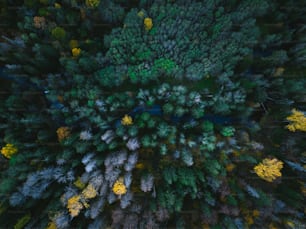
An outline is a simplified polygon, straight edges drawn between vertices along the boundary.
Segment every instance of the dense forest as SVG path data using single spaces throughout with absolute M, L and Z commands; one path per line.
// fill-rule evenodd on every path
M 252 229 L 305 228 L 306 160 L 306 2 L 287 0 L 64 0 L 7 0 L 0 3 L 0 178 L 0 228 L 28 229 L 109 228 L 139 229 L 171 228 Z

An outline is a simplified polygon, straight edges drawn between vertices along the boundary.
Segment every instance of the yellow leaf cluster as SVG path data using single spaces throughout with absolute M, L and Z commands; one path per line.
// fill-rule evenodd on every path
M 67 200 L 69 201 L 68 202 L 67 207 L 71 216 L 74 217 L 78 215 L 83 208 L 84 207 L 82 203 L 80 201 L 81 197 L 80 195 L 76 195 L 74 196 Z
M 14 229 L 21 229 L 25 227 L 25 225 L 27 225 L 31 218 L 31 216 L 32 215 L 28 214 L 19 219 L 15 225 L 14 224 Z
M 79 48 L 75 48 L 77 47 L 71 49 L 73 50 L 70 52 L 72 52 L 72 56 L 74 57 L 78 57 L 81 53 L 81 49 Z
M 100 0 L 86 0 L 85 2 L 87 7 L 98 7 L 99 3 L 100 5 Z
M 44 17 L 36 16 L 33 18 L 33 24 L 35 28 L 40 29 L 44 29 L 46 26 L 46 21 Z
M 287 117 L 287 120 L 291 122 L 290 124 L 285 127 L 290 131 L 295 132 L 296 130 L 305 131 L 306 133 L 306 118 L 303 112 L 299 111 L 295 109 L 293 109 L 291 115 Z
M 97 192 L 93 185 L 91 184 L 89 184 L 82 192 L 83 197 L 86 199 L 91 199 L 95 197 L 96 197 L 97 193 Z
M 260 213 L 259 211 L 255 209 L 255 210 L 252 211 L 252 213 L 253 217 L 257 217 L 261 214 Z
M 57 229 L 57 227 L 55 223 L 53 222 L 49 222 L 48 227 L 47 225 L 46 229 Z
M 54 7 L 57 9 L 60 9 L 61 8 L 61 4 L 57 3 L 54 3 Z
M 1 153 L 2 155 L 9 159 L 10 159 L 12 155 L 16 154 L 18 151 L 18 149 L 12 144 L 6 144 L 3 148 L 2 146 Z
M 279 76 L 283 75 L 283 74 L 285 70 L 286 69 L 282 67 L 278 67 L 278 69 L 277 67 L 273 75 L 274 76 L 278 77 Z
M 244 214 L 244 218 L 247 224 L 247 225 L 251 225 L 254 224 L 255 219 L 259 217 L 260 213 L 257 209 L 254 210 L 242 209 L 242 213 Z
M 283 167 L 283 162 L 282 162 L 275 158 L 274 159 L 270 159 L 266 158 L 260 163 L 254 167 L 254 170 L 257 175 L 261 178 L 269 182 L 271 182 L 277 178 L 282 176 L 281 172 L 280 171 Z
M 289 220 L 288 220 L 284 222 L 286 223 L 286 225 L 290 227 L 288 228 L 296 228 L 296 225 L 294 224 L 295 223 Z
M 125 115 L 122 119 L 121 121 L 122 125 L 132 125 L 133 123 L 132 117 L 128 115 Z
M 146 166 L 144 164 L 139 162 L 139 164 L 138 162 L 135 166 L 136 169 L 142 169 Z
M 79 176 L 76 181 L 74 183 L 75 186 L 80 189 L 84 189 L 85 185 L 81 180 L 81 179 Z
M 56 132 L 57 132 L 58 140 L 61 141 L 68 137 L 70 135 L 70 131 L 69 127 L 62 127 L 58 128 Z
M 152 29 L 153 25 L 152 19 L 147 17 L 147 18 L 144 19 L 144 24 L 145 30 L 147 30 L 148 31 Z
M 252 216 L 251 215 L 247 215 L 245 218 L 247 225 L 251 225 L 254 224 L 254 220 Z
M 115 194 L 118 195 L 122 195 L 126 193 L 127 191 L 125 184 L 124 186 L 123 179 L 121 178 L 119 179 L 114 183 L 113 188 L 114 189 L 112 189 Z
M 93 185 L 91 184 L 90 184 L 82 191 L 81 195 L 76 195 L 72 197 L 68 200 L 67 207 L 71 216 L 73 217 L 77 216 L 84 207 L 87 208 L 90 206 L 88 202 L 88 200 L 93 198 L 97 196 L 97 192 Z
M 233 164 L 231 163 L 226 165 L 226 170 L 229 172 L 233 171 L 233 170 L 236 166 Z
M 137 15 L 142 18 L 145 16 L 144 12 L 142 10 L 138 12 Z

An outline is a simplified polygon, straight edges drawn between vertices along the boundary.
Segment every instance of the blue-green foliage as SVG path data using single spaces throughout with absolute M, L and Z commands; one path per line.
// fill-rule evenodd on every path
M 142 74 L 137 75 L 137 72 L 153 72 L 151 80 L 155 78 L 154 69 L 157 67 L 168 75 L 177 78 L 184 78 L 197 81 L 208 75 L 215 76 L 219 75 L 224 71 L 231 72 L 237 63 L 243 56 L 251 53 L 251 49 L 255 42 L 259 34 L 255 26 L 255 20 L 249 16 L 255 16 L 257 11 L 263 13 L 267 6 L 265 2 L 255 4 L 248 0 L 243 7 L 249 7 L 248 10 L 233 12 L 225 10 L 219 2 L 211 1 L 204 4 L 188 1 L 187 2 L 175 4 L 153 4 L 149 10 L 131 11 L 127 16 L 125 20 L 124 29 L 115 29 L 110 36 L 105 38 L 107 42 L 104 44 L 110 48 L 107 54 L 113 64 L 121 65 L 124 63 L 129 65 L 129 75 L 132 82 L 147 82 Z M 153 28 L 149 31 L 145 30 L 143 24 L 144 17 L 150 17 L 153 21 Z M 239 31 L 231 32 L 236 24 L 241 25 Z M 212 12 L 216 12 L 215 16 Z M 205 21 L 201 19 L 205 17 Z

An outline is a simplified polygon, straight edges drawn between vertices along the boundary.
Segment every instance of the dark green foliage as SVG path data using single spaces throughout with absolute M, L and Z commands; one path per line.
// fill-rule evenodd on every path
M 19 151 L 9 159 L 2 157 L 0 192 L 0 221 L 6 220 L 4 227 L 10 228 L 27 223 L 29 228 L 45 228 L 51 220 L 59 228 L 100 228 L 110 226 L 117 228 L 206 228 L 267 228 L 277 224 L 280 228 L 291 224 L 305 226 L 302 202 L 305 182 L 305 145 L 303 132 L 290 133 L 285 127 L 285 119 L 293 108 L 304 110 L 305 67 L 303 63 L 305 30 L 299 23 L 306 16 L 295 8 L 296 15 L 289 13 L 288 8 L 294 6 L 294 1 L 269 1 L 260 0 L 230 1 L 211 0 L 207 1 L 108 1 L 101 1 L 97 7 L 90 7 L 86 1 L 61 1 L 61 5 L 54 6 L 55 1 L 25 1 L 19 12 L 23 20 L 18 20 L 19 31 L 14 34 L 18 39 L 5 38 L 4 51 L 0 57 L 5 66 L 5 73 L 1 77 L 0 111 L 1 147 L 11 142 Z M 270 183 L 258 178 L 253 169 L 262 159 L 273 157 L 285 162 L 281 177 Z M 71 197 L 79 196 L 79 212 L 72 214 Z M 123 182 L 125 189 L 123 194 L 116 193 L 115 182 Z M 152 19 L 153 27 L 148 29 L 144 23 L 146 18 Z M 275 28 L 268 28 L 267 21 L 274 23 Z M 13 215 L 17 207 L 21 212 Z M 69 133 L 60 133 L 61 128 Z

